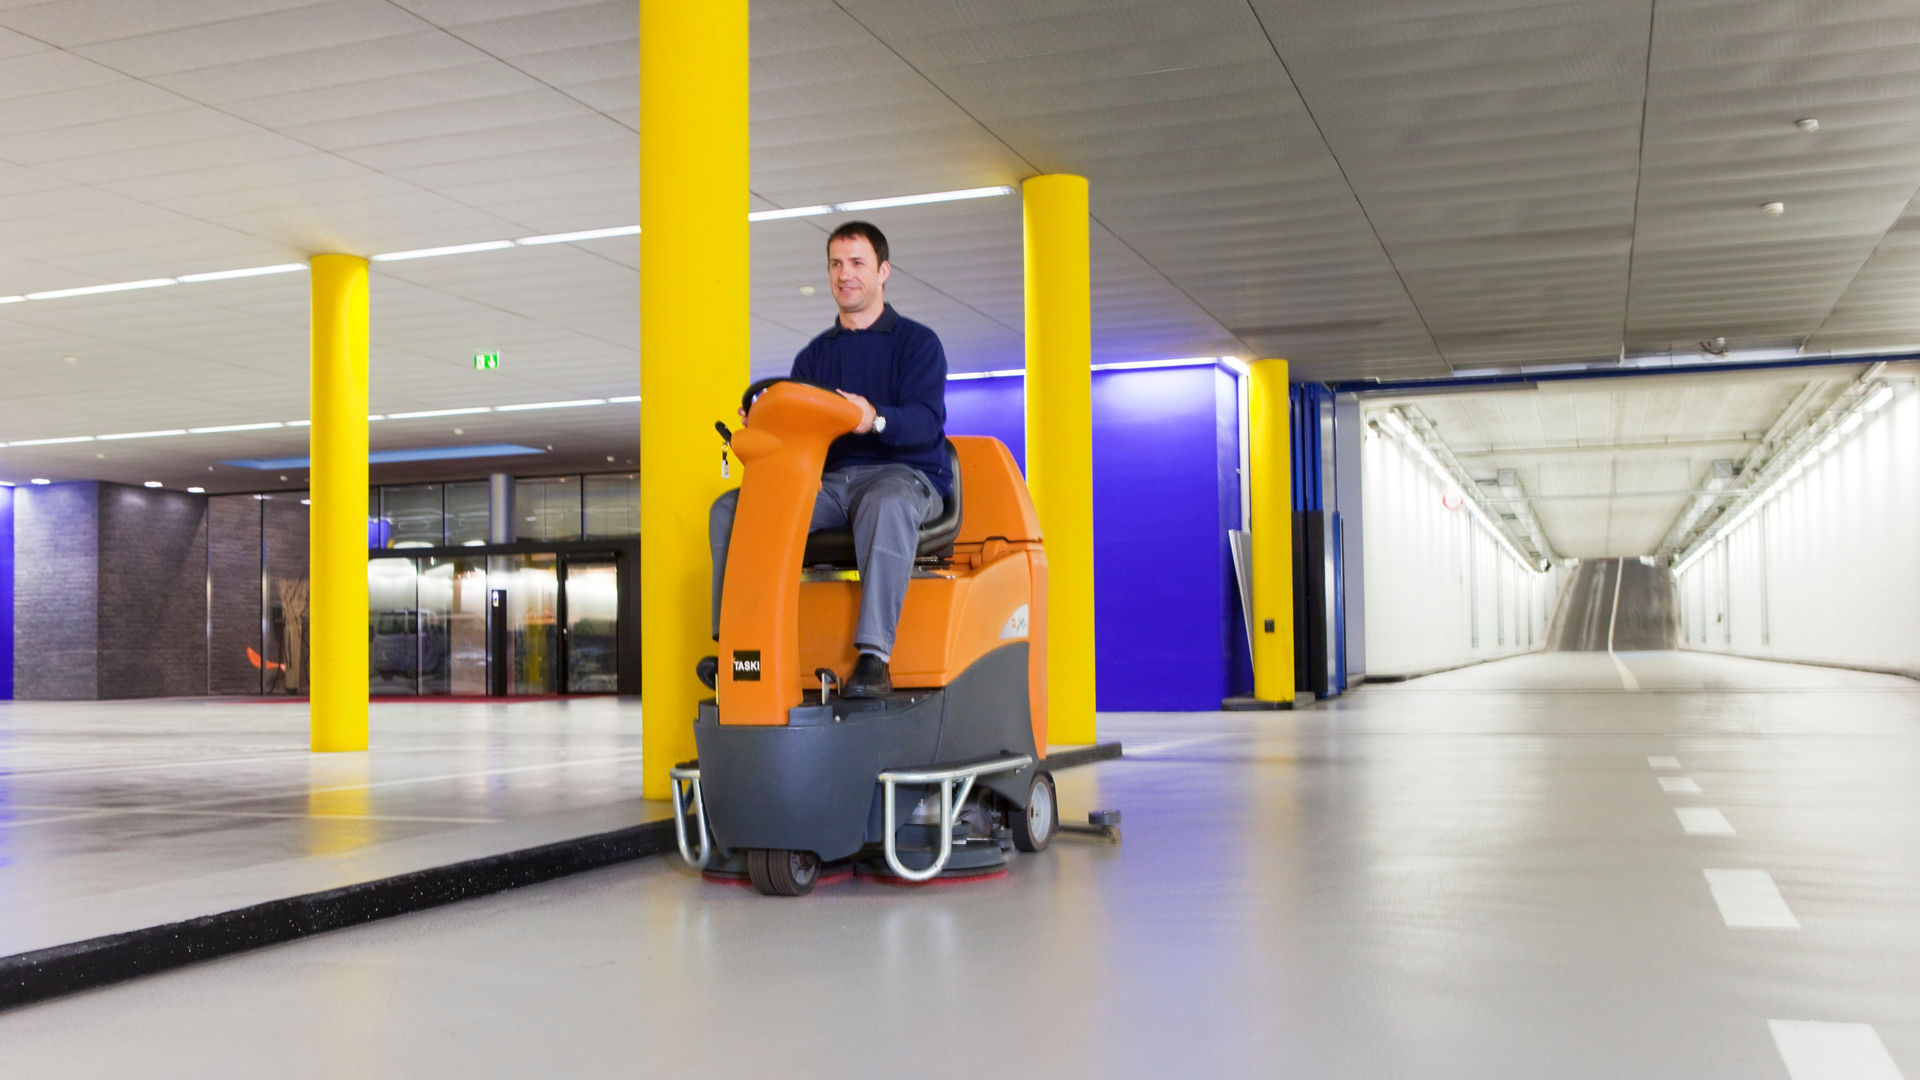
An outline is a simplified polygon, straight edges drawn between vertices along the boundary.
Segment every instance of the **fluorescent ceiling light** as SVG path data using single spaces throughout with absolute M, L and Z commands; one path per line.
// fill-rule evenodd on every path
M 1009 377 L 1023 377 L 1026 373 L 1024 369 L 1003 369 L 977 372 L 950 373 L 947 381 L 961 381 Z
M 167 429 L 147 431 L 105 434 L 96 437 L 101 441 L 110 441 L 178 436 L 187 434 L 186 429 Z
M 1202 366 L 1211 366 L 1219 362 L 1218 357 L 1191 357 L 1159 360 L 1117 362 L 1096 364 L 1092 365 L 1092 370 L 1098 371 L 1155 369 Z
M 186 489 L 187 493 L 198 494 L 203 494 L 205 491 L 204 487 L 195 486 L 191 486 Z
M 394 413 L 386 414 L 386 420 L 401 420 L 487 413 L 493 411 L 492 407 L 484 406 Z M 369 417 L 370 421 L 378 417 Z
M 621 404 L 638 403 L 642 400 L 640 395 L 613 397 L 606 399 L 608 404 Z
M 1235 374 L 1244 377 L 1250 375 L 1250 365 L 1236 357 L 1230 356 L 1223 356 L 1218 358 L 1218 363 L 1227 368 Z
M 854 201 L 835 204 L 834 209 L 843 212 L 849 212 L 1002 196 L 1012 194 L 1014 189 L 1008 186 L 995 186 Z
M 628 225 L 615 227 L 525 237 L 517 239 L 513 243 L 524 246 L 533 246 L 637 235 L 642 231 L 639 225 Z
M 1830 433 L 1817 445 L 1820 452 L 1830 451 L 1838 444 L 1839 436 L 1837 432 L 1835 433 Z
M 1838 434 L 1843 435 L 1849 434 L 1856 429 L 1864 422 L 1865 416 L 1860 412 L 1852 412 L 1846 419 L 1842 421 L 1838 428 Z
M 1863 405 L 1863 410 L 1869 413 L 1879 411 L 1893 396 L 1893 388 L 1889 385 L 1882 384 L 1867 398 Z
M 109 284 L 37 292 L 25 294 L 26 300 L 45 300 L 170 286 L 178 283 L 176 278 L 167 277 Z
M 150 480 L 143 483 L 143 486 L 147 488 L 154 489 L 160 488 L 164 486 L 162 482 Z
M 49 485 L 53 482 L 49 479 L 43 478 L 32 478 L 30 481 L 31 484 L 41 486 Z
M 436 247 L 377 254 L 370 257 L 373 262 L 401 261 L 504 249 L 514 247 L 515 243 L 509 240 L 496 240 L 483 242 Z
M 309 269 L 306 263 L 286 263 L 264 266 L 182 275 L 176 279 L 183 283 L 195 283 L 264 276 L 303 271 Z
M 835 211 L 835 206 L 823 204 L 749 212 L 747 216 L 748 222 L 755 222 L 824 215 Z
M 546 452 L 538 448 L 516 444 L 480 444 L 476 445 L 381 451 L 372 452 L 368 456 L 369 464 L 381 464 L 512 456 L 539 455 Z M 231 460 L 223 464 L 265 471 L 277 471 L 309 468 L 309 457 L 287 457 L 282 458 Z
M 1003 185 L 842 202 L 754 211 L 746 215 L 750 223 L 829 214 L 1014 195 L 1016 188 Z M 22 295 L 0 296 L 0 304 L 55 299 L 161 287 L 184 283 L 201 283 L 298 272 L 309 268 L 306 263 L 285 263 L 90 286 L 33 292 Z M 375 254 L 369 257 L 372 262 L 390 262 L 500 250 L 521 246 L 533 246 L 636 235 L 642 231 L 637 224 L 561 233 L 441 246 Z
M 501 405 L 493 407 L 494 412 L 510 412 L 549 409 L 571 408 L 602 405 L 607 403 L 606 399 L 595 398 L 593 399 L 582 399 Z
M 37 446 L 94 441 L 94 436 L 72 436 L 66 437 L 26 440 L 18 440 L 8 443 L 12 447 Z
M 311 425 L 311 419 L 299 419 L 285 422 L 285 426 L 290 428 L 295 427 L 306 427 Z M 372 420 L 374 418 L 370 416 L 369 419 Z
M 208 434 L 273 429 L 277 429 L 288 425 L 277 422 L 270 422 L 224 425 L 187 429 L 192 434 Z M 307 421 L 296 422 L 304 425 Z

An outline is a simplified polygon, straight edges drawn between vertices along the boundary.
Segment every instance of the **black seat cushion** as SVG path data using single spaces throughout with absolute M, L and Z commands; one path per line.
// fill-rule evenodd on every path
M 916 555 L 920 559 L 944 559 L 950 556 L 961 525 L 961 473 L 957 450 L 949 439 L 946 446 L 952 485 L 952 494 L 943 500 L 941 512 L 932 520 L 921 525 Z M 802 565 L 854 568 L 857 564 L 853 534 L 849 528 L 815 530 L 808 536 Z

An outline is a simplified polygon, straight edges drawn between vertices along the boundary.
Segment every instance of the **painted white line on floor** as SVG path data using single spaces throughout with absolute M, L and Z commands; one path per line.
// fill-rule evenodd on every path
M 46 824 L 57 823 L 88 818 L 96 818 L 109 816 L 118 812 L 109 810 L 94 810 L 53 816 L 20 820 L 0 819 L 0 828 L 18 828 Z
M 65 813 L 68 818 L 110 814 L 117 815 L 182 816 L 219 817 L 249 819 L 348 819 L 381 822 L 468 824 L 498 824 L 506 819 L 486 817 L 426 816 L 323 811 L 303 812 L 266 812 L 190 809 L 155 806 L 113 807 L 87 807 L 32 804 L 17 805 L 12 808 L 26 811 Z
M 1735 830 L 1722 813 L 1716 808 L 1682 807 L 1674 810 L 1685 832 L 1690 835 L 1735 835 Z
M 1649 756 L 1647 760 L 1649 767 L 1656 769 L 1677 769 L 1682 766 L 1676 756 Z
M 1777 1048 L 1792 1080 L 1905 1080 L 1871 1024 L 1768 1020 Z
M 1124 758 L 1145 757 L 1188 746 L 1218 741 L 1234 737 L 1231 733 L 1212 735 L 1147 744 L 1140 746 L 1127 745 L 1124 752 Z
M 1800 924 L 1787 905 L 1769 873 L 1763 870 L 1729 869 L 1704 869 L 1703 873 L 1726 925 L 1731 928 L 1799 929 Z
M 1638 682 L 1619 655 L 1609 650 L 1609 656 L 1625 689 L 1629 691 L 1636 691 L 1640 688 Z
M 1672 777 L 1662 776 L 1657 778 L 1662 790 L 1668 793 L 1685 794 L 1701 794 L 1702 790 L 1696 781 L 1689 777 Z
M 286 789 L 279 792 L 188 801 L 167 809 L 168 812 L 226 806 L 242 803 L 371 790 L 404 785 L 484 778 L 535 771 L 591 765 L 638 763 L 642 755 L 634 754 L 607 758 L 576 759 L 457 773 L 442 774 L 319 788 Z M 29 826 L 83 818 L 104 817 L 140 812 L 148 808 L 124 807 L 19 821 L 0 821 L 0 828 Z
M 1616 559 L 1615 575 L 1616 581 L 1610 616 L 1607 643 L 1608 654 L 1625 689 L 1629 691 L 1637 691 L 1639 687 L 1637 680 L 1615 651 L 1615 632 L 1617 625 L 1618 608 L 1624 574 L 1624 560 Z
M 16 779 L 142 771 L 161 769 L 171 770 L 215 765 L 248 764 L 292 760 L 312 760 L 312 751 L 297 753 L 267 753 L 234 757 L 191 758 L 130 764 L 59 767 L 15 770 L 13 775 Z

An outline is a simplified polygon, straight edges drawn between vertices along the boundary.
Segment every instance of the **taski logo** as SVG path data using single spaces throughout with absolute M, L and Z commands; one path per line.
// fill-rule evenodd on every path
M 759 650 L 734 650 L 732 658 L 732 676 L 734 681 L 761 681 L 761 655 Z

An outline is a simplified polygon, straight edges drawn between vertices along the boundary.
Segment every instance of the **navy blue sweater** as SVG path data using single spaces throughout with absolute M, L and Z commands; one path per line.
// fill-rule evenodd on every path
M 951 496 L 952 483 L 944 443 L 946 359 L 938 336 L 927 326 L 899 316 L 889 303 L 879 318 L 866 330 L 847 330 L 837 321 L 796 354 L 791 377 L 865 396 L 887 423 L 884 433 L 840 436 L 830 447 L 824 468 L 831 470 L 860 465 L 903 463 L 920 470 L 936 483 L 944 499 Z

